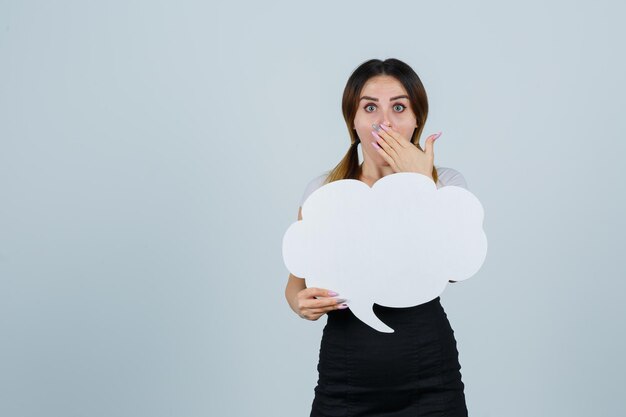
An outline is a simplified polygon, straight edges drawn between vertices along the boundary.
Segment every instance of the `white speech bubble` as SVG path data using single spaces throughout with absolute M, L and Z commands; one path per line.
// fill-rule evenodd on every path
M 373 312 L 373 303 L 389 307 L 407 307 L 419 305 L 434 299 L 443 292 L 449 280 L 461 281 L 471 277 L 480 269 L 486 257 L 487 239 L 482 227 L 485 212 L 480 202 L 471 192 L 459 186 L 448 186 L 438 189 L 430 177 L 417 173 L 401 172 L 385 176 L 375 182 L 372 188 L 360 181 L 351 179 L 340 180 L 324 185 L 313 192 L 302 205 L 302 220 L 291 224 L 284 235 L 282 249 L 284 262 L 288 270 L 296 276 L 305 278 L 308 287 L 329 288 L 348 300 L 347 304 L 356 317 L 378 331 L 390 333 L 394 330 L 382 322 Z

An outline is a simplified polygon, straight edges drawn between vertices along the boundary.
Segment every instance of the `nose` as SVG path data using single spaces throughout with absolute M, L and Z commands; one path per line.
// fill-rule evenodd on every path
M 391 122 L 386 118 L 381 119 L 383 120 L 379 120 L 378 119 L 377 124 L 384 124 L 386 128 L 387 127 L 391 127 Z
M 382 112 L 382 120 L 379 119 L 378 122 L 379 124 L 383 124 L 386 126 L 391 126 L 391 120 L 390 113 L 394 110 L 390 109 L 385 110 L 387 111 Z

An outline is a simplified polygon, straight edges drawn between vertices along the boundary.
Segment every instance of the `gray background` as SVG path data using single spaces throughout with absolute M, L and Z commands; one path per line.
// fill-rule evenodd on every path
M 623 111 L 626 107 L 623 8 L 618 1 L 431 2 L 229 3 L 142 1 L 130 2 L 0 1 L 0 416 L 308 416 L 316 380 L 319 343 L 326 316 L 315 322 L 302 320 L 289 309 L 283 294 L 288 274 L 281 256 L 282 235 L 297 216 L 298 203 L 307 181 L 340 161 L 350 143 L 340 108 L 342 90 L 351 72 L 366 59 L 396 57 L 408 63 L 420 75 L 429 95 L 430 114 L 424 135 L 444 131 L 435 146 L 435 164 L 459 169 L 484 207 L 489 249 L 484 267 L 471 280 L 450 285 L 441 297 L 457 339 L 469 413 L 473 416 L 615 416 L 624 411 L 625 362 L 624 235 Z

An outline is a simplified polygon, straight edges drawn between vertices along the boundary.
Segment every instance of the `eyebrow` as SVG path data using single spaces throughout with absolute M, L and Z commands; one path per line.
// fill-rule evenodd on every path
M 366 99 L 367 100 L 378 101 L 378 99 L 373 97 L 367 96 L 362 96 L 360 100 Z M 402 95 L 398 96 L 390 98 L 390 102 L 391 101 L 402 98 L 410 98 L 406 95 Z

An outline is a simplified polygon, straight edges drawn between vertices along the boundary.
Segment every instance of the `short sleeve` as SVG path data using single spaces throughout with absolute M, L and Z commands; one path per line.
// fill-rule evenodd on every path
M 469 191 L 467 183 L 463 175 L 458 171 L 454 169 L 445 167 L 437 167 L 438 179 L 438 186 L 440 187 L 452 185 L 461 187 Z
M 300 199 L 299 206 L 302 207 L 308 196 L 323 185 L 326 178 L 329 173 L 325 172 L 314 178 L 308 182 L 302 195 Z

